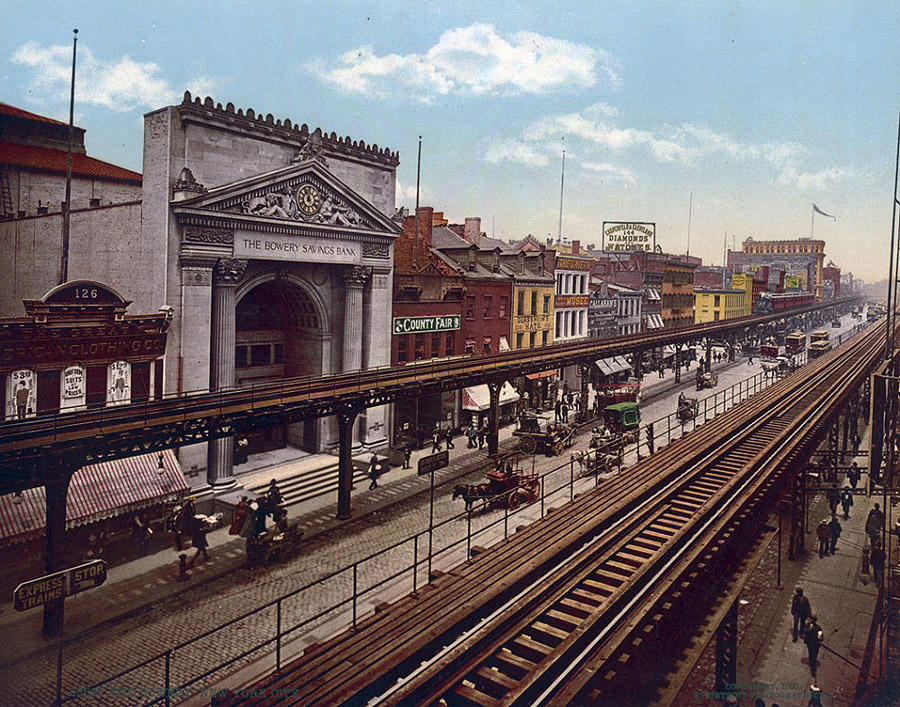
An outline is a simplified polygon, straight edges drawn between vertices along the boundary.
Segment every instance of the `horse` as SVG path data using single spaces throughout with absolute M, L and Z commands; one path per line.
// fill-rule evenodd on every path
M 475 500 L 480 499 L 486 503 L 488 496 L 488 484 L 474 485 L 465 485 L 461 484 L 455 486 L 452 495 L 452 499 L 461 498 L 464 500 L 466 511 L 470 511 Z

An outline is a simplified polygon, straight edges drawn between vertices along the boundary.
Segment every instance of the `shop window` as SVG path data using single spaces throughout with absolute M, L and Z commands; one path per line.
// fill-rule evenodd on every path
M 425 343 L 425 339 L 424 334 L 415 334 L 414 350 L 415 360 L 421 360 L 425 358 L 425 353 L 424 349 Z
M 542 346 L 546 346 L 548 343 L 548 333 L 550 333 L 546 330 L 542 330 Z
M 523 332 L 522 334 L 521 332 L 516 334 L 516 348 L 520 350 L 523 346 Z
M 525 292 L 521 289 L 517 294 L 517 315 L 520 316 L 524 315 L 525 308 L 524 303 Z
M 498 319 L 506 319 L 508 310 L 508 296 L 504 295 L 499 297 L 498 310 Z
M 483 296 L 483 319 L 493 319 L 493 296 Z
M 532 331 L 529 335 L 529 344 L 530 348 L 534 348 L 535 347 L 536 339 L 536 332 Z
M 543 300 L 543 314 L 549 314 L 550 306 L 550 295 L 544 295 Z
M 440 348 L 441 338 L 439 333 L 432 333 L 431 340 L 431 344 L 430 357 L 436 357 L 440 356 Z
M 255 344 L 250 347 L 250 352 L 251 366 L 266 366 L 271 364 L 271 345 L 267 344 Z
M 454 352 L 454 335 L 452 332 L 445 335 L 445 356 L 452 356 Z
M 409 336 L 405 335 L 398 338 L 398 342 L 397 357 L 398 363 L 404 363 L 408 361 L 408 346 Z
M 466 301 L 465 316 L 467 320 L 473 320 L 475 317 L 475 296 L 467 296 Z

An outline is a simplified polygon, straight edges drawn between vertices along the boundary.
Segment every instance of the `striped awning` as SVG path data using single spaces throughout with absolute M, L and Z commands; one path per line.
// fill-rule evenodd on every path
M 466 410 L 479 412 L 490 409 L 490 394 L 487 383 L 476 386 L 463 388 L 463 403 L 462 408 Z M 511 386 L 509 382 L 504 381 L 499 393 L 499 405 L 505 405 L 518 401 L 520 397 L 516 390 Z
M 68 529 L 107 518 L 130 513 L 157 504 L 174 501 L 183 496 L 188 489 L 179 464 L 172 449 L 162 452 L 162 468 L 159 467 L 159 454 L 146 454 L 82 467 L 73 475 L 68 491 L 66 514 Z M 13 493 L 0 496 L 0 542 L 18 542 L 33 539 L 43 534 L 45 525 L 46 499 L 44 487 L 24 490 L 18 500 Z
M 647 314 L 647 329 L 659 329 L 664 327 L 661 315 L 657 314 Z
M 597 360 L 595 364 L 599 369 L 602 375 L 614 375 L 631 369 L 631 366 L 623 356 L 616 356 Z

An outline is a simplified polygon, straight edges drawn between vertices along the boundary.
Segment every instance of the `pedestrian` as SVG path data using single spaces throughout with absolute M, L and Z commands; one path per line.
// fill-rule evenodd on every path
M 266 504 L 264 500 L 261 499 L 255 502 L 255 508 L 253 508 L 253 504 L 250 505 L 253 510 L 253 525 L 251 533 L 251 537 L 257 537 L 264 534 L 266 531 L 266 517 L 267 513 Z
M 380 474 L 381 464 L 378 459 L 377 454 L 373 454 L 371 458 L 368 473 L 370 480 L 369 490 L 372 490 L 378 487 L 377 480 Z
M 478 431 L 473 421 L 473 423 L 469 425 L 467 433 L 468 437 L 468 448 L 477 448 L 477 441 Z
M 564 398 L 565 403 L 571 410 L 573 399 L 573 395 L 570 391 L 566 391 Z
M 441 436 L 438 428 L 435 428 L 432 435 L 432 453 L 440 452 L 441 450 L 440 442 Z
M 802 587 L 798 586 L 795 589 L 795 594 L 792 598 L 791 607 L 791 613 L 793 617 L 793 627 L 792 631 L 793 637 L 793 642 L 796 642 L 799 634 L 804 630 L 807 620 L 811 614 L 811 607 L 808 598 L 804 595 Z
M 560 421 L 561 417 L 562 401 L 558 398 L 554 406 L 555 416 L 555 421 L 558 422 Z
M 403 457 L 403 469 L 410 469 L 411 449 L 408 442 L 403 445 L 402 449 Z
M 880 542 L 876 542 L 872 547 L 870 557 L 870 561 L 873 571 L 874 577 L 876 584 L 880 584 L 886 558 L 884 549 L 881 546 Z
M 445 434 L 446 446 L 447 450 L 456 448 L 453 442 L 453 437 L 452 428 L 448 428 Z
M 865 525 L 865 531 L 869 537 L 871 546 L 874 546 L 878 541 L 878 536 L 884 522 L 884 515 L 880 508 L 879 504 L 875 503 L 873 508 L 869 513 Z
M 818 553 L 820 558 L 823 558 L 828 555 L 831 539 L 831 530 L 829 524 L 829 520 L 823 517 L 816 529 L 816 535 L 818 542 Z
M 133 535 L 138 545 L 139 553 L 141 557 L 146 556 L 149 539 L 153 533 L 140 513 L 133 517 Z
M 664 377 L 664 373 L 665 367 L 664 369 L 664 365 L 662 362 L 659 364 L 658 371 L 658 377 L 661 379 L 665 378 Z
M 853 461 L 851 466 L 847 473 L 847 477 L 852 489 L 856 489 L 860 478 L 861 472 L 858 466 L 857 462 Z
M 561 408 L 562 418 L 564 422 L 568 423 L 569 406 L 565 403 L 564 402 Z
M 840 493 L 836 483 L 832 483 L 832 486 L 826 492 L 826 498 L 832 515 L 835 515 L 837 507 L 840 502 Z
M 266 494 L 266 511 L 271 514 L 275 524 L 280 526 L 283 520 L 286 516 L 286 511 L 283 504 L 283 498 L 279 488 L 275 479 L 272 479 Z
M 852 440 L 852 444 L 853 454 L 858 455 L 861 442 L 861 438 L 858 432 L 854 431 L 851 438 Z
M 751 353 L 748 357 L 748 366 L 752 366 L 753 362 L 753 357 Z
M 178 505 L 173 511 L 166 523 L 166 528 L 174 534 L 175 549 L 180 552 L 183 548 L 181 534 L 184 528 L 184 510 L 183 505 Z
M 192 544 L 197 551 L 194 556 L 189 562 L 189 566 L 193 566 L 198 557 L 202 555 L 204 560 L 209 560 L 207 533 L 205 521 L 197 520 L 194 525 L 192 537 Z
M 229 535 L 240 535 L 243 528 L 246 523 L 249 509 L 248 498 L 247 496 L 242 496 L 236 507 L 232 523 L 229 529 Z
M 486 441 L 487 434 L 487 430 L 485 426 L 480 426 L 477 432 L 478 445 L 478 449 L 482 449 Z
M 840 499 L 845 521 L 849 518 L 849 510 L 853 505 L 853 495 L 851 489 L 845 486 L 841 492 Z
M 841 526 L 835 514 L 833 514 L 830 522 L 829 523 L 829 527 L 831 532 L 830 539 L 830 554 L 835 555 L 836 544 L 842 531 Z
M 816 678 L 817 660 L 819 650 L 823 637 L 823 632 L 817 621 L 817 616 L 811 615 L 807 624 L 804 635 L 804 641 L 807 647 L 811 676 Z

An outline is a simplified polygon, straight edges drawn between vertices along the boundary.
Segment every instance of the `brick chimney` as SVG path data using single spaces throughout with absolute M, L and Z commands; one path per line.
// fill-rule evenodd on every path
M 404 217 L 401 234 L 395 243 L 394 254 L 395 267 L 398 273 L 412 273 L 422 269 L 430 262 L 430 248 L 432 243 L 433 223 L 433 207 L 419 207 L 418 212 L 418 219 L 412 215 Z M 413 257 L 416 246 L 415 229 L 418 220 L 418 249 Z M 416 269 L 412 268 L 414 259 L 416 263 Z
M 466 217 L 465 221 L 463 238 L 467 241 L 480 247 L 481 227 L 481 221 L 480 217 Z
M 572 240 L 571 246 L 572 248 L 572 252 L 575 256 L 576 255 L 580 253 L 580 240 Z

